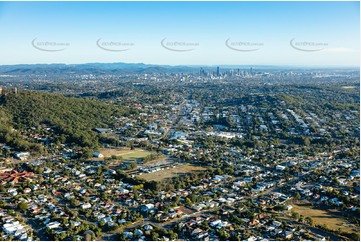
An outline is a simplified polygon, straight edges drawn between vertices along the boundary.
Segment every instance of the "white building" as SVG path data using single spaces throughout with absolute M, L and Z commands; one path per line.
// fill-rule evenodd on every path
M 99 152 L 94 152 L 93 155 L 93 157 L 99 158 L 103 158 L 105 156 Z
M 60 227 L 60 223 L 56 221 L 54 222 L 52 222 L 46 225 L 47 228 L 52 229 L 59 228 Z
M 281 165 L 277 165 L 276 168 L 277 171 L 283 171 L 287 168 L 286 167 Z
M 91 204 L 89 203 L 85 203 L 81 205 L 82 210 L 83 209 L 86 209 L 91 208 Z

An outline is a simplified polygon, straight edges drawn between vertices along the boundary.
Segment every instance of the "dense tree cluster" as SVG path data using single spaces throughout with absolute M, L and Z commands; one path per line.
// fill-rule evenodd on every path
M 12 126 L 17 129 L 24 129 L 27 127 L 33 127 L 37 128 L 41 125 L 52 127 L 57 135 L 55 138 L 62 142 L 74 143 L 81 146 L 94 147 L 98 146 L 99 135 L 91 130 L 97 127 L 110 127 L 114 122 L 114 118 L 129 114 L 127 109 L 117 107 L 114 105 L 81 98 L 68 98 L 62 95 L 52 94 L 30 91 L 22 91 L 18 94 L 9 94 L 0 98 L 0 137 L 1 141 L 14 144 L 16 146 L 22 146 L 20 141 L 16 141 L 17 137 L 11 139 L 7 136 L 11 131 Z

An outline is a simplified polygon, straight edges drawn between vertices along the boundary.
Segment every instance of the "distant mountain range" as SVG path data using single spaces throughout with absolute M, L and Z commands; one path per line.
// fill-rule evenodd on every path
M 120 63 L 96 63 L 74 64 L 29 64 L 7 65 L 0 65 L 0 74 L 17 75 L 53 75 L 90 74 L 99 75 L 110 74 L 119 75 L 123 74 L 168 73 L 172 72 L 177 73 L 185 73 L 198 72 L 201 67 L 206 70 L 216 71 L 217 66 L 185 65 L 174 66 L 166 65 L 158 65 L 139 63 Z M 241 69 L 243 70 L 253 68 L 259 70 L 270 70 L 283 69 L 287 70 L 294 69 L 313 69 L 311 68 L 303 67 L 259 65 L 218 65 L 222 69 Z
M 0 74 L 19 75 L 25 75 L 29 74 L 42 75 L 46 74 L 53 75 L 64 74 L 62 75 L 71 74 L 92 74 L 96 75 L 107 74 L 115 74 L 113 75 L 121 74 L 152 73 L 179 72 L 190 72 L 195 70 L 195 68 L 183 66 L 171 66 L 155 65 L 151 65 L 140 63 L 87 63 L 85 64 L 30 64 L 8 65 L 4 65 L 0 66 Z

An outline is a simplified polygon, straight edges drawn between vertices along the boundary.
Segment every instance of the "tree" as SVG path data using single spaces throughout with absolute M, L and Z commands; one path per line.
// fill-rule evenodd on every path
M 89 209 L 89 210 L 86 211 L 85 216 L 87 218 L 89 218 L 93 213 L 93 211 Z
M 130 163 L 127 165 L 127 170 L 132 170 L 137 168 L 137 163 L 134 161 Z
M 4 186 L 2 185 L 0 185 L 0 192 L 6 192 L 6 190 Z
M 313 219 L 310 217 L 306 217 L 305 220 L 306 223 L 312 226 L 313 224 Z
M 65 217 L 62 218 L 62 223 L 63 225 L 67 225 L 68 223 L 68 219 Z
M 274 208 L 275 211 L 282 211 L 286 210 L 286 206 L 284 205 L 278 204 L 280 205 L 276 205 Z
M 169 234 L 171 240 L 176 240 L 178 238 L 178 234 L 172 231 L 170 231 Z
M 0 208 L 4 208 L 7 204 L 4 200 L 1 200 L 0 203 Z
M 151 240 L 153 241 L 157 241 L 159 237 L 159 234 L 157 232 L 153 231 L 151 233 Z
M 85 240 L 87 241 L 91 241 L 92 239 L 92 233 L 91 233 L 87 231 L 85 234 Z
M 65 233 L 64 231 L 60 233 L 58 237 L 59 240 L 64 240 L 67 236 L 66 231 Z
M 298 220 L 300 218 L 300 214 L 296 212 L 292 212 L 292 217 L 296 220 Z
M 304 145 L 306 146 L 310 146 L 311 142 L 309 138 L 308 137 L 304 137 L 303 140 Z
M 28 204 L 24 202 L 20 202 L 18 205 L 18 209 L 22 212 L 24 212 L 28 210 Z
M 105 226 L 105 222 L 104 221 L 100 221 L 99 224 L 100 227 L 104 227 Z

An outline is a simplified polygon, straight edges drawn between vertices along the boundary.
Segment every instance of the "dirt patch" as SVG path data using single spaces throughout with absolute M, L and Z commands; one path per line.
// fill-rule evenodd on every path
M 180 209 L 178 210 L 181 210 L 184 214 L 189 215 L 194 213 L 196 211 L 191 209 L 190 209 L 183 206 L 182 206 L 178 208 Z

